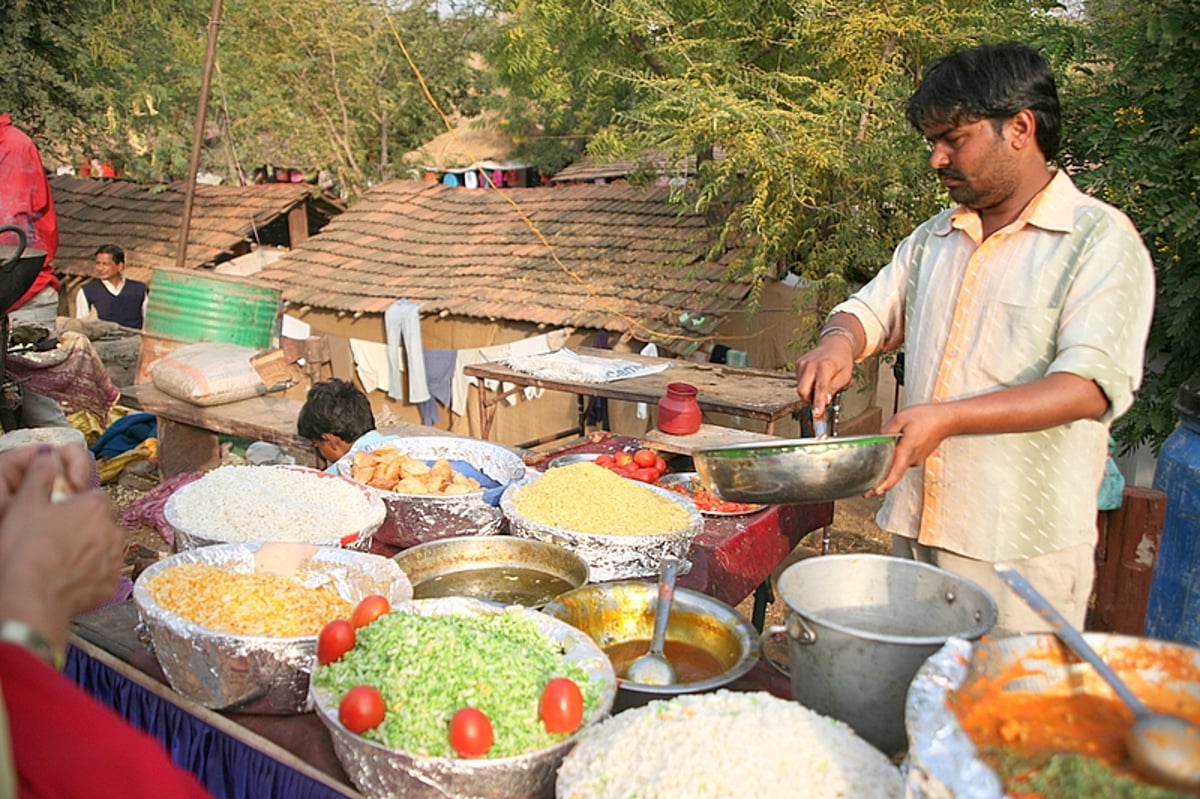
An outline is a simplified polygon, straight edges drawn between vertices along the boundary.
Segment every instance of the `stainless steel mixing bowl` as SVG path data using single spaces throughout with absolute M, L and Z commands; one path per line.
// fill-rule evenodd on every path
M 728 501 L 773 504 L 819 502 L 860 495 L 876 485 L 886 473 L 894 455 L 898 434 L 878 434 L 829 438 L 810 438 L 706 448 L 693 452 L 693 459 L 697 473 L 704 485 L 722 499 Z

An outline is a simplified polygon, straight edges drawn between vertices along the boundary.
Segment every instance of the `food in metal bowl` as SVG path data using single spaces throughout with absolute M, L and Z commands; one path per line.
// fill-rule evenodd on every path
M 384 503 L 371 492 L 342 477 L 303 467 L 289 466 L 225 466 L 213 470 L 176 490 L 164 505 L 164 517 L 176 532 L 180 548 L 187 549 L 221 543 L 257 543 L 275 541 L 303 543 L 324 546 L 344 546 L 361 550 L 369 548 L 372 535 L 385 519 Z
M 820 502 L 860 495 L 877 485 L 887 472 L 894 454 L 898 433 L 846 437 L 798 439 L 764 443 L 760 442 L 700 449 L 693 453 L 694 465 L 701 481 L 720 498 L 728 501 L 773 504 Z
M 336 753 L 357 789 L 368 795 L 496 797 L 548 795 L 560 762 L 583 730 L 605 717 L 611 709 L 616 687 L 610 664 L 590 639 L 568 625 L 527 608 L 509 607 L 463 598 L 414 601 L 411 609 L 386 614 L 358 631 L 356 645 L 338 660 L 315 670 L 311 689 L 319 718 L 330 731 Z M 553 679 L 567 677 L 581 690 L 583 708 L 570 731 L 553 731 L 542 698 Z M 381 722 L 355 733 L 344 723 L 341 705 L 351 691 L 362 684 L 380 691 L 386 708 Z M 458 717 L 468 707 L 477 724 L 490 726 L 492 740 L 475 749 L 480 737 L 458 732 Z
M 1124 737 L 1134 718 L 1093 668 L 1077 659 L 1050 633 L 1006 637 L 972 643 L 953 637 L 920 668 L 909 689 L 906 712 L 910 759 L 931 793 L 916 796 L 966 796 L 988 799 L 1007 797 L 1143 797 L 1161 799 L 1191 796 L 1146 783 L 1128 764 Z M 1172 713 L 1200 725 L 1200 649 L 1174 643 L 1114 634 L 1085 633 L 1086 641 L 1152 711 Z
M 498 536 L 470 536 L 432 541 L 404 550 L 393 557 L 414 585 L 414 598 L 424 599 L 452 596 L 463 596 L 509 604 L 539 607 L 564 592 L 585 584 L 589 576 L 588 566 L 578 555 L 563 548 L 543 541 L 502 535 Z
M 735 516 L 748 514 L 762 510 L 765 506 L 759 503 L 734 502 L 723 500 L 703 485 L 696 472 L 679 472 L 661 475 L 657 481 L 658 485 L 686 496 L 693 501 L 702 515 L 711 516 Z
M 668 685 L 650 685 L 632 682 L 623 676 L 632 660 L 647 652 L 653 627 L 658 585 L 643 581 L 619 581 L 590 584 L 561 595 L 544 607 L 543 612 L 580 629 L 601 647 L 613 663 L 621 691 L 620 703 L 628 705 L 682 693 L 699 693 L 726 686 L 741 678 L 757 663 L 760 653 L 759 637 L 752 625 L 734 609 L 714 598 L 690 589 L 676 588 L 666 633 L 665 653 L 677 672 L 678 682 Z
M 175 553 L 145 569 L 134 585 L 133 598 L 156 658 L 171 686 L 181 694 L 208 708 L 259 713 L 288 714 L 308 710 L 308 676 L 315 664 L 318 634 L 331 612 L 342 612 L 374 593 L 386 597 L 393 606 L 406 604 L 412 597 L 411 585 L 399 567 L 388 558 L 339 548 L 283 543 L 220 544 Z
M 500 499 L 512 535 L 546 541 L 575 552 L 588 563 L 592 579 L 599 581 L 655 576 L 663 557 L 670 555 L 685 561 L 693 538 L 703 530 L 703 519 L 691 501 L 666 489 L 622 478 L 595 464 L 583 462 L 552 469 L 509 487 Z
M 808 799 L 894 799 L 905 795 L 901 773 L 883 754 L 856 736 L 849 726 L 811 711 L 801 705 L 763 692 L 720 692 L 679 696 L 622 712 L 587 731 L 560 768 L 556 789 L 557 799 L 675 799 L 700 796 L 787 799 L 802 796 Z

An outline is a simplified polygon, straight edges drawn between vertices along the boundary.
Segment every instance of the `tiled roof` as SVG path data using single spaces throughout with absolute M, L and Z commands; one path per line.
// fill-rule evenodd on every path
M 131 278 L 146 280 L 150 275 L 149 267 L 174 266 L 185 193 L 184 184 L 143 186 L 129 181 L 56 176 L 50 179 L 59 225 L 59 245 L 54 262 L 56 271 L 70 275 L 92 276 L 93 254 L 99 245 L 112 242 L 124 248 Z M 211 265 L 217 258 L 239 254 L 270 224 L 282 219 L 286 233 L 286 216 L 293 208 L 311 199 L 313 188 L 305 184 L 254 184 L 246 187 L 196 185 L 185 267 L 194 268 Z
M 623 185 L 588 185 L 506 190 L 470 190 L 421 181 L 395 180 L 380 184 L 320 232 L 256 276 L 279 286 L 292 308 L 314 307 L 353 314 L 381 313 L 398 297 L 421 303 L 423 312 L 632 333 L 637 339 L 657 341 L 681 352 L 692 348 L 672 335 L 684 334 L 690 339 L 710 333 L 747 296 L 748 285 L 723 281 L 729 257 L 713 263 L 706 260 L 707 228 L 704 218 L 668 203 L 668 191 Z
M 586 156 L 566 166 L 550 178 L 551 183 L 604 182 L 624 179 L 637 172 L 646 172 L 659 176 L 661 180 L 695 175 L 697 170 L 697 158 L 693 155 L 675 161 L 662 151 L 645 150 L 638 160 L 602 161 Z M 724 148 L 715 146 L 711 157 L 715 160 L 724 159 Z

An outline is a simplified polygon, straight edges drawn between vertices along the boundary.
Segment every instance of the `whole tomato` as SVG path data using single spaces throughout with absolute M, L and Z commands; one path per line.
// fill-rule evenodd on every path
M 628 476 L 635 480 L 646 483 L 654 483 L 660 475 L 653 467 L 641 467 L 633 470 Z
M 640 467 L 654 467 L 658 458 L 657 454 L 652 450 L 644 448 L 636 451 L 633 456 L 634 462 Z
M 473 707 L 464 707 L 457 711 L 452 718 L 449 727 L 449 737 L 452 748 L 463 758 L 476 758 L 485 755 L 494 741 L 494 731 L 489 718 L 483 711 Z
M 614 463 L 614 459 L 612 455 L 605 453 L 601 453 L 595 460 L 595 464 L 606 468 L 612 466 Z
M 584 710 L 584 702 L 582 693 L 579 687 L 572 679 L 557 676 L 549 681 L 543 691 L 540 702 L 540 716 L 547 731 L 556 734 L 569 734 L 575 732 L 582 725 Z
M 357 685 L 349 690 L 343 698 L 339 706 L 339 719 L 346 728 L 357 734 L 378 726 L 383 721 L 386 710 L 386 703 L 378 689 L 370 685 Z
M 320 665 L 325 665 L 337 661 L 348 651 L 354 647 L 356 640 L 355 626 L 342 618 L 329 623 L 320 631 L 317 641 L 317 660 Z
M 351 616 L 351 622 L 355 628 L 360 628 L 369 624 L 381 616 L 391 612 L 390 603 L 387 598 L 381 595 L 371 595 L 364 598 L 354 609 Z
M 619 451 L 613 457 L 614 465 L 618 467 L 624 467 L 634 463 L 633 455 L 627 451 Z
M 660 456 L 656 456 L 655 468 L 659 475 L 660 476 L 666 473 L 668 466 L 665 460 Z

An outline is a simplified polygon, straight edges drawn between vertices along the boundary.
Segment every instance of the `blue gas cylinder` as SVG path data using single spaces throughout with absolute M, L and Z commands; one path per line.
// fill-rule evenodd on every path
M 1160 453 L 1153 486 L 1167 495 L 1167 505 L 1163 529 L 1148 601 L 1145 632 L 1147 636 L 1200 647 L 1200 379 L 1193 379 L 1180 388 L 1174 406 L 1179 415 L 1180 423 L 1167 439 Z

